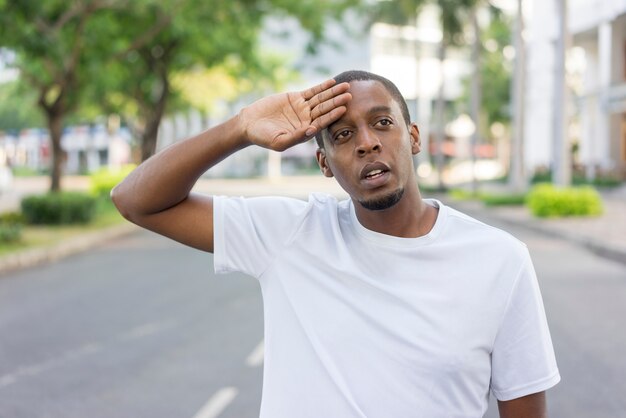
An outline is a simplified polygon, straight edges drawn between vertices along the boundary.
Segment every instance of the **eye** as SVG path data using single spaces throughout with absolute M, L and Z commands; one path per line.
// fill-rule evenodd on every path
M 340 130 L 334 134 L 333 139 L 335 142 L 339 142 L 344 140 L 348 138 L 351 134 L 351 131 L 347 129 L 342 129 L 344 130 Z
M 387 118 L 382 118 L 376 122 L 376 125 L 385 127 L 393 125 L 393 123 L 391 119 Z

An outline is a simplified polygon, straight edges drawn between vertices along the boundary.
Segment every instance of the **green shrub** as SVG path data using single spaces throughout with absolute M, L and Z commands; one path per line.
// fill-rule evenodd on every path
M 43 195 L 28 196 L 21 201 L 22 212 L 28 224 L 44 224 L 48 225 L 69 224 L 84 224 L 89 222 L 93 219 L 96 210 L 97 198 L 88 194 L 75 192 L 63 192 L 59 193 L 50 193 Z
M 558 188 L 550 184 L 538 184 L 532 188 L 528 196 L 527 204 L 533 214 L 538 217 L 590 216 L 598 215 L 603 212 L 602 201 L 596 190 L 589 186 L 564 188 Z
M 128 175 L 137 166 L 133 165 L 126 165 L 117 170 L 113 170 L 106 168 L 98 170 L 90 175 L 90 191 L 97 196 L 104 196 L 108 197 L 112 189 Z
M 464 189 L 460 188 L 455 188 L 448 191 L 448 194 L 452 199 L 457 200 L 472 200 L 480 197 L 479 193 L 475 193 L 469 190 Z
M 473 192 L 469 190 L 457 188 L 449 191 L 448 195 L 455 200 L 471 200 L 478 199 L 488 206 L 513 205 L 521 205 L 525 204 L 526 194 L 512 194 L 480 192 Z
M 524 205 L 526 198 L 526 193 L 518 194 L 494 194 L 484 193 L 479 197 L 483 203 L 488 206 L 501 206 L 508 205 L 506 206 Z
M 24 218 L 20 213 L 14 212 L 10 212 L 8 213 L 0 214 L 0 243 L 7 243 L 19 241 L 21 237 L 22 228 L 24 223 Z

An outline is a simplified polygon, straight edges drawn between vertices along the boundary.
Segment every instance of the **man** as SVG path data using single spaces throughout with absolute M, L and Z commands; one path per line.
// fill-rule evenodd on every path
M 274 418 L 367 417 L 481 417 L 486 410 L 490 391 L 498 398 L 501 418 L 546 417 L 545 391 L 560 381 L 534 270 L 525 246 L 506 233 L 483 224 L 433 200 L 421 199 L 412 158 L 421 149 L 418 126 L 410 121 L 405 101 L 391 81 L 367 72 L 351 71 L 303 92 L 279 94 L 257 101 L 223 124 L 169 147 L 144 163 L 113 191 L 112 198 L 123 215 L 130 221 L 191 246 L 214 253 L 215 271 L 241 271 L 257 278 L 262 286 L 265 315 L 265 368 L 261 416 Z M 269 197 L 251 199 L 198 196 L 189 192 L 201 174 L 228 155 L 252 144 L 282 151 L 315 135 L 318 143 L 317 159 L 324 176 L 334 177 L 351 198 L 340 203 L 330 196 L 312 194 L 308 202 L 293 199 Z

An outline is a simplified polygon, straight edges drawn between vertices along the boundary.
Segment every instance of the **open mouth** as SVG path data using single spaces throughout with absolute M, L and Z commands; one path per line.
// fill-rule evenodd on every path
M 391 171 L 391 169 L 385 164 L 381 162 L 376 162 L 365 165 L 361 171 L 361 180 L 363 185 L 367 188 L 376 188 L 382 186 L 388 182 Z
M 386 170 L 379 169 L 375 169 L 370 171 L 365 174 L 365 178 L 369 180 L 370 179 L 374 179 L 383 176 L 386 171 Z
M 361 179 L 368 180 L 373 180 L 382 177 L 390 171 L 390 168 L 385 164 L 381 162 L 373 162 L 365 165 L 361 171 L 360 175 Z

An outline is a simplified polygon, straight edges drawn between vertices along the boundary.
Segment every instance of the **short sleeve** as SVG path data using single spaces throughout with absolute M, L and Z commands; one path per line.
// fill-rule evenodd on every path
M 265 270 L 277 254 L 286 244 L 297 228 L 306 212 L 308 206 L 307 202 L 296 199 L 279 197 L 259 197 L 251 198 L 216 196 L 214 200 L 214 268 L 216 273 L 223 273 L 237 271 L 245 273 L 258 278 Z
M 560 379 L 537 278 L 530 257 L 526 251 L 523 265 L 513 286 L 495 342 L 492 353 L 492 372 L 491 389 L 496 398 L 502 402 L 546 390 L 558 383 Z

